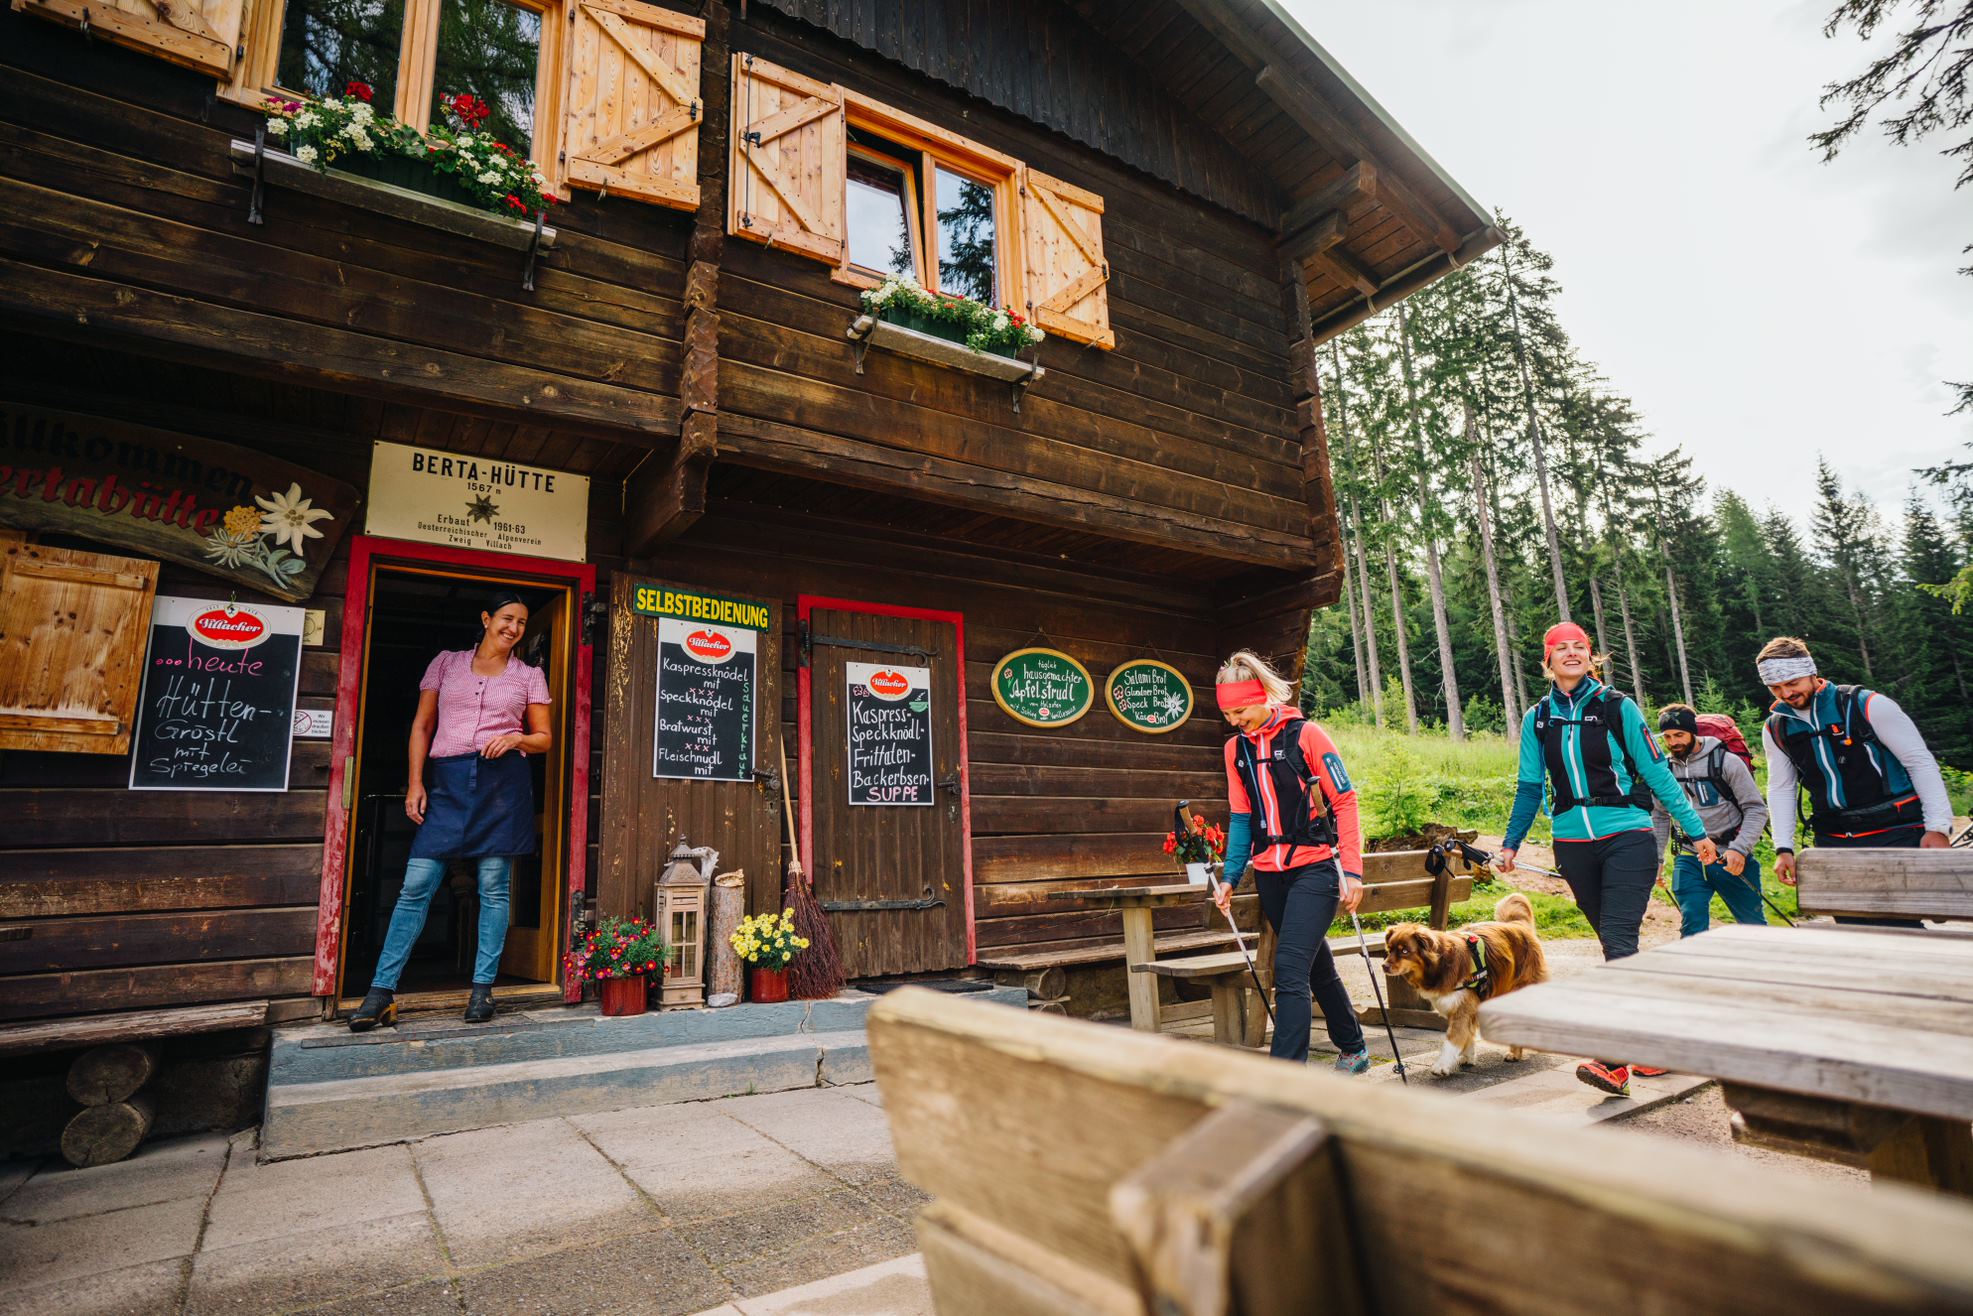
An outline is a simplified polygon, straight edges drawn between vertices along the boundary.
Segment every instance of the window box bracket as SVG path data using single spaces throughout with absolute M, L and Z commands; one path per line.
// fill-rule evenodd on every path
M 524 254 L 523 289 L 532 292 L 537 253 L 556 246 L 557 229 L 545 225 L 541 214 L 528 221 L 509 219 L 451 201 L 337 170 L 318 170 L 286 152 L 267 146 L 264 125 L 251 141 L 234 138 L 229 147 L 234 174 L 254 180 L 248 218 L 251 223 L 264 223 L 264 187 L 271 185 L 378 212 L 422 226 L 516 250 Z
M 1013 409 L 1018 414 L 1023 391 L 1047 373 L 1039 364 L 993 353 L 979 352 L 955 342 L 863 314 L 854 319 L 846 335 L 853 347 L 857 374 L 863 373 L 864 359 L 872 346 L 928 363 L 966 371 L 1007 382 L 1012 389 Z

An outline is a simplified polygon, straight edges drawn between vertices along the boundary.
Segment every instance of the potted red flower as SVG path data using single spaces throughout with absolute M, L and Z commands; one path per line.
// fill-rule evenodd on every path
M 1223 861 L 1226 841 L 1224 829 L 1208 823 L 1196 812 L 1184 817 L 1184 830 L 1182 834 L 1176 827 L 1168 832 L 1163 844 L 1163 853 L 1175 856 L 1183 865 L 1190 883 L 1196 886 L 1209 885 L 1211 878 L 1211 864 Z
M 606 1016 L 636 1016 L 647 1011 L 647 979 L 662 973 L 675 954 L 656 926 L 637 916 L 629 919 L 607 916 L 565 956 L 565 968 L 578 982 L 598 984 L 602 1014 Z

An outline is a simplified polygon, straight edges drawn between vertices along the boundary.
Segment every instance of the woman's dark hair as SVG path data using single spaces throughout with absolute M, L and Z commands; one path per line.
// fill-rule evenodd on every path
M 526 608 L 526 601 L 516 592 L 510 589 L 490 591 L 483 602 L 482 611 L 490 615 L 496 614 L 503 608 L 511 604 L 520 604 Z

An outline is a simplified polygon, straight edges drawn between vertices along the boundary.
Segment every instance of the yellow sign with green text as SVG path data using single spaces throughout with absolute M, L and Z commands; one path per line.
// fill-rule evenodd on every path
M 656 585 L 639 585 L 631 592 L 633 610 L 642 615 L 685 619 L 765 631 L 771 629 L 770 610 L 768 604 L 739 600 Z

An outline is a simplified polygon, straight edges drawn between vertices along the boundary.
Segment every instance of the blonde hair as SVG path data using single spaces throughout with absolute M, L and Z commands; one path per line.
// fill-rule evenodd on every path
M 1756 663 L 1764 662 L 1774 659 L 1795 659 L 1812 657 L 1809 648 L 1802 639 L 1792 636 L 1777 636 L 1768 641 L 1757 654 Z
M 1260 681 L 1271 703 L 1287 705 L 1295 702 L 1295 691 L 1288 681 L 1263 658 L 1252 650 L 1242 649 L 1232 654 L 1221 667 L 1215 679 L 1215 685 L 1252 680 Z

